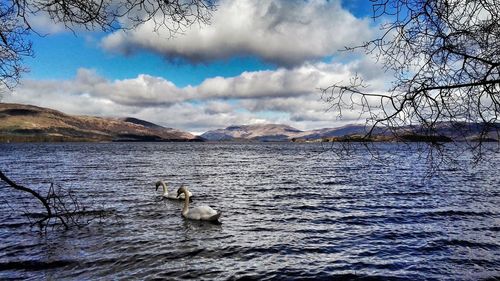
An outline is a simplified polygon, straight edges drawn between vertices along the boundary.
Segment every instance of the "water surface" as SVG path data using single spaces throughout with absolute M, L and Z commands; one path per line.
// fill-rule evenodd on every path
M 45 189 L 53 182 L 76 191 L 80 201 L 92 208 L 111 209 L 116 212 L 99 223 L 95 222 L 84 228 L 41 232 L 30 225 L 20 211 L 19 195 L 0 183 L 0 279 L 106 280 L 131 279 L 182 279 L 191 278 L 199 280 L 274 279 L 352 279 L 360 277 L 383 280 L 473 280 L 500 277 L 500 197 L 499 156 L 477 167 L 463 165 L 459 168 L 444 165 L 432 179 L 424 180 L 427 170 L 426 159 L 420 158 L 406 146 L 395 144 L 378 144 L 378 152 L 391 160 L 377 163 L 364 149 L 355 147 L 349 155 L 340 158 L 320 144 L 115 143 L 105 144 L 0 144 L 0 168 L 19 183 L 41 190 Z M 220 225 L 187 221 L 180 216 L 181 202 L 161 201 L 154 189 L 154 182 L 162 178 L 171 184 L 171 190 L 185 183 L 195 195 L 192 205 L 207 204 L 223 212 Z

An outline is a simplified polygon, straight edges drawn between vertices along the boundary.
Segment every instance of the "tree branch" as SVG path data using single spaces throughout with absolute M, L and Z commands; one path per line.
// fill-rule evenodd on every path
M 40 201 L 46 210 L 47 212 L 47 217 L 49 218 L 53 216 L 52 211 L 46 199 L 41 196 L 40 194 L 35 191 L 31 189 L 17 184 L 10 179 L 1 171 L 0 172 L 0 179 L 7 183 L 9 185 L 13 188 L 20 191 L 28 193 L 32 195 Z

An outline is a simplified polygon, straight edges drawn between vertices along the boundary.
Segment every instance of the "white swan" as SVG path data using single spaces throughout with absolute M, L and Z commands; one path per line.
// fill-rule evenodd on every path
M 221 213 L 216 211 L 210 207 L 205 205 L 204 206 L 200 206 L 189 208 L 189 202 L 190 192 L 186 187 L 182 186 L 177 191 L 178 197 L 184 194 L 188 194 L 185 197 L 185 202 L 184 206 L 182 210 L 182 216 L 188 219 L 195 220 L 214 221 L 218 221 L 219 217 L 220 217 Z
M 163 188 L 163 192 L 162 197 L 167 199 L 176 200 L 183 200 L 185 197 L 183 193 L 180 197 L 178 196 L 176 196 L 174 192 L 169 192 L 167 186 L 167 184 L 162 180 L 156 182 L 156 189 L 157 191 L 160 186 Z M 190 192 L 188 192 L 190 198 L 192 195 L 192 193 Z

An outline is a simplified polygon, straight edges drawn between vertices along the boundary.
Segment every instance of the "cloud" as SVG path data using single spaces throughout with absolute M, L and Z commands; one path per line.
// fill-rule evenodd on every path
M 42 34 L 54 34 L 64 32 L 68 30 L 63 23 L 59 22 L 56 23 L 48 14 L 43 12 L 40 12 L 33 15 L 29 16 L 28 20 L 30 25 L 37 33 Z
M 271 70 L 248 72 L 244 72 L 238 76 L 225 78 L 221 77 L 206 78 L 200 85 L 180 88 L 170 81 L 166 79 L 145 74 L 141 74 L 134 78 L 111 81 L 97 74 L 94 70 L 82 68 L 78 70 L 74 79 L 62 81 L 40 80 L 25 80 L 23 85 L 16 91 L 21 92 L 31 92 L 40 99 L 44 93 L 49 95 L 57 93 L 63 93 L 74 96 L 90 96 L 96 98 L 106 99 L 119 105 L 142 107 L 163 105 L 167 106 L 182 102 L 221 99 L 259 99 L 280 97 L 284 98 L 304 96 L 319 93 L 318 88 L 327 86 L 336 81 L 346 79 L 353 74 L 352 67 L 357 67 L 356 62 L 348 66 L 336 63 L 307 63 L 301 66 L 290 69 L 282 68 Z
M 207 103 L 204 109 L 205 113 L 210 115 L 221 114 L 225 114 L 234 112 L 235 108 L 234 106 L 226 102 L 216 101 L 212 101 Z
M 107 79 L 91 69 L 79 69 L 73 79 L 65 80 L 26 80 L 10 95 L 5 95 L 5 101 L 32 104 L 57 109 L 70 114 L 108 116 L 124 117 L 129 116 L 140 118 L 166 126 L 197 132 L 237 124 L 272 123 L 285 123 L 296 126 L 301 129 L 308 129 L 331 126 L 342 123 L 359 121 L 359 111 L 343 112 L 343 121 L 339 121 L 335 112 L 327 111 L 328 105 L 322 99 L 318 88 L 328 86 L 337 81 L 346 81 L 355 73 L 367 79 L 372 91 L 382 91 L 384 84 L 385 74 L 372 68 L 365 57 L 345 64 L 321 62 L 309 63 L 292 68 L 246 72 L 234 77 L 214 77 L 205 79 L 201 84 L 195 86 L 179 87 L 165 78 L 142 74 L 134 78 L 113 80 Z
M 339 65 L 330 65 L 321 63 L 315 64 L 308 64 L 290 69 L 280 68 L 276 70 L 272 70 L 248 72 L 244 72 L 239 76 L 227 78 L 217 77 L 207 79 L 198 86 L 197 90 L 199 97 L 232 98 L 240 98 L 244 99 L 251 98 L 280 97 L 285 97 L 307 95 L 312 92 L 316 92 L 319 87 L 325 87 L 341 77 L 344 77 L 343 66 Z
M 94 70 L 81 68 L 77 72 L 76 76 L 73 80 L 59 81 L 55 81 L 47 80 L 43 81 L 31 80 L 25 80 L 21 86 L 15 91 L 22 93 L 36 91 L 33 95 L 40 99 L 48 95 L 63 93 L 67 96 L 78 97 L 91 97 L 99 99 L 104 99 L 114 103 L 126 106 L 134 106 L 141 107 L 161 105 L 168 105 L 176 103 L 185 99 L 185 91 L 176 87 L 173 83 L 165 79 L 144 74 L 138 75 L 136 78 L 110 81 L 98 75 Z
M 317 122 L 321 121 L 330 122 L 336 118 L 336 113 L 328 110 L 329 106 L 325 101 L 321 99 L 319 93 L 314 95 L 286 98 L 278 98 L 256 99 L 241 101 L 240 106 L 254 113 L 263 112 L 276 112 L 287 113 L 289 116 L 289 121 L 298 123 L 308 121 Z M 345 122 L 359 122 L 359 111 L 354 110 L 345 113 L 342 119 Z
M 204 104 L 180 103 L 166 108 L 158 107 L 153 107 L 145 108 L 133 116 L 139 118 L 146 120 L 150 120 L 156 123 L 169 127 L 179 128 L 200 134 L 209 130 L 217 128 L 223 128 L 233 124 L 252 124 L 270 122 L 268 120 L 248 112 L 240 112 L 236 110 L 232 110 L 221 112 L 212 112 L 209 108 L 213 108 L 213 104 Z M 225 103 L 225 106 L 229 107 L 231 106 Z
M 26 13 L 27 21 L 32 29 L 38 34 L 43 36 L 48 35 L 53 35 L 63 33 L 68 33 L 88 35 L 96 31 L 99 32 L 101 29 L 97 26 L 90 26 L 86 27 L 75 23 L 67 22 L 65 23 L 57 19 L 54 15 L 50 15 L 47 11 L 41 10 L 37 10 L 32 13 Z
M 131 54 L 145 50 L 159 54 L 169 59 L 181 58 L 193 62 L 205 62 L 237 56 L 255 56 L 278 65 L 288 67 L 299 65 L 306 61 L 317 60 L 337 53 L 339 49 L 358 43 L 371 37 L 372 32 L 368 20 L 358 19 L 341 7 L 339 0 L 313 0 L 309 1 L 289 0 L 222 0 L 213 16 L 211 24 L 207 26 L 194 25 L 183 33 L 171 39 L 168 30 L 156 27 L 153 20 L 147 22 L 131 31 L 117 31 L 105 37 L 100 44 L 106 51 L 124 54 Z

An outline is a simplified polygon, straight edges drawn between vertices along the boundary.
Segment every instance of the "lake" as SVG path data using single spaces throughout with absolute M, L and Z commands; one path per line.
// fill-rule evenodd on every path
M 62 143 L 58 144 L 0 144 L 0 169 L 18 183 L 40 190 L 49 188 L 51 182 L 75 191 L 80 202 L 90 208 L 113 210 L 113 214 L 82 228 L 37 230 L 22 214 L 21 195 L 0 183 L 0 279 L 107 280 L 193 279 L 198 280 L 282 280 L 286 279 L 363 280 L 475 280 L 500 278 L 500 158 L 498 154 L 478 166 L 467 165 L 470 156 L 450 150 L 449 154 L 460 156 L 455 166 L 442 165 L 432 178 L 426 178 L 428 163 L 410 146 L 395 144 L 375 144 L 377 151 L 385 161 L 376 161 L 361 145 L 354 145 L 348 155 L 339 156 L 337 145 L 282 143 Z M 194 193 L 192 205 L 208 205 L 222 212 L 221 224 L 187 221 L 181 217 L 182 202 L 161 200 L 159 191 L 155 193 L 155 182 L 162 178 L 175 190 L 183 183 Z

